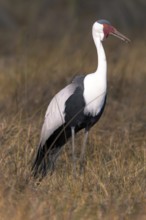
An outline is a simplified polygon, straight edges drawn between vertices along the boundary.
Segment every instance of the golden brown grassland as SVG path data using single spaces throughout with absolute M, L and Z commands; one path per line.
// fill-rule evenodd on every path
M 145 137 L 146 129 L 146 107 L 145 103 L 146 85 L 146 79 L 145 42 L 140 39 L 132 41 L 131 45 L 126 45 L 115 39 L 108 39 L 104 45 L 107 54 L 108 66 L 108 97 L 106 109 L 101 119 L 95 127 L 91 129 L 86 156 L 86 169 L 84 175 L 78 175 L 75 180 L 72 175 L 71 148 L 71 144 L 69 141 L 64 148 L 56 165 L 56 170 L 52 176 L 47 176 L 38 186 L 35 180 L 31 177 L 30 170 L 35 150 L 39 141 L 39 135 L 45 111 L 48 104 L 52 96 L 60 89 L 64 86 L 77 74 L 88 73 L 94 71 L 96 67 L 96 53 L 90 34 L 85 36 L 83 40 L 81 35 L 67 34 L 60 39 L 41 42 L 38 40 L 24 45 L 23 39 L 17 43 L 13 54 L 1 56 L 0 61 L 0 165 L 0 219 L 5 220 L 13 219 L 16 220 L 23 219 L 27 220 L 42 219 L 70 219 L 68 220 L 87 219 L 146 219 L 145 188 L 146 190 L 146 141 Z M 83 133 L 81 132 L 76 139 L 77 158 L 82 144 Z

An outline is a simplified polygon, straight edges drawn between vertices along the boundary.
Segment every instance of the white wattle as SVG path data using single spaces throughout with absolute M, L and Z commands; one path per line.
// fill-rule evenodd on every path
M 107 65 L 105 53 L 103 48 L 101 40 L 103 40 L 103 30 L 100 31 L 102 32 L 97 34 L 95 27 L 93 25 L 93 32 L 92 32 L 95 45 L 97 49 L 98 59 L 98 66 L 96 71 L 86 76 L 84 80 L 84 97 L 86 105 L 85 110 L 84 108 L 84 113 L 88 115 L 96 116 L 101 110 L 103 106 L 105 99 L 107 87 Z

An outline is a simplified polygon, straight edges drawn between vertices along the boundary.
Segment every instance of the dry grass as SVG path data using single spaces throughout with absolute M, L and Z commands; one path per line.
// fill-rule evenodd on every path
M 96 126 L 91 129 L 86 156 L 86 169 L 84 175 L 78 175 L 75 180 L 72 175 L 72 170 L 70 142 L 65 147 L 56 165 L 56 170 L 52 176 L 48 176 L 38 185 L 36 181 L 31 177 L 30 171 L 33 155 L 39 140 L 39 135 L 45 111 L 51 97 L 61 88 L 70 81 L 73 76 L 78 73 L 94 71 L 96 64 L 96 54 L 91 39 L 91 35 L 86 35 L 83 40 L 80 35 L 75 37 L 69 34 L 48 46 L 46 42 L 40 42 L 24 49 L 22 41 L 12 56 L 2 57 L 0 61 L 0 79 L 1 83 L 0 94 L 0 114 L 1 118 L 0 125 L 0 204 L 0 219 L 6 220 L 13 219 L 17 220 L 22 219 L 30 220 L 37 219 L 75 219 L 146 219 L 145 207 L 146 165 L 146 144 L 145 137 L 146 127 L 145 123 L 146 115 L 145 99 L 146 89 L 145 85 L 146 75 L 146 66 L 144 52 L 145 42 L 140 40 L 135 40 L 129 47 L 114 39 L 109 39 L 105 44 L 108 60 L 108 81 L 109 85 L 108 100 L 105 112 L 102 118 Z M 82 132 L 76 137 L 77 157 L 78 157 L 82 140 Z

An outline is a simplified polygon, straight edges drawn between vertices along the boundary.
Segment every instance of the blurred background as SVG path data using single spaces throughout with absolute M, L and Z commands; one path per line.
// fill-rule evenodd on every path
M 87 1 L 81 0 L 36 0 L 25 1 L 19 0 L 1 0 L 0 3 L 0 53 L 2 54 L 5 52 L 9 53 L 13 49 L 15 49 L 16 45 L 22 38 L 21 34 L 23 34 L 23 39 L 27 40 L 26 45 L 32 40 L 33 41 L 48 39 L 49 44 L 51 39 L 57 38 L 58 40 L 62 37 L 68 32 L 73 31 L 74 28 L 77 34 L 81 33 L 84 29 L 87 33 L 91 31 L 91 26 L 94 21 L 98 19 L 104 18 L 108 20 L 120 29 L 126 32 L 130 32 L 133 36 L 140 37 L 145 31 L 146 26 L 145 22 L 146 16 L 145 9 L 146 11 L 146 4 L 145 0 L 110 0 L 112 1 L 104 0 L 100 1 L 96 0 Z
M 145 62 L 146 30 L 146 26 L 145 22 L 146 16 L 146 4 L 145 0 L 110 0 L 112 1 L 104 0 L 100 1 L 94 0 L 89 1 L 79 0 L 32 0 L 28 1 L 16 0 L 0 0 L 0 81 L 1 85 L 0 92 L 0 107 L 1 113 L 7 109 L 16 112 L 23 109 L 26 112 L 31 115 L 34 108 L 42 107 L 46 108 L 48 101 L 55 93 L 69 82 L 75 75 L 79 74 L 92 72 L 96 69 L 97 61 L 97 57 L 91 34 L 91 27 L 95 20 L 102 19 L 107 19 L 120 31 L 128 36 L 132 41 L 130 46 L 124 45 L 118 40 L 112 37 L 104 42 L 109 65 L 108 69 L 112 76 L 109 75 L 110 86 L 112 98 L 115 97 L 119 100 L 123 97 L 120 91 L 127 89 L 126 85 L 130 83 L 129 89 L 133 87 L 139 89 L 139 85 L 135 85 L 135 83 L 142 83 L 145 78 Z

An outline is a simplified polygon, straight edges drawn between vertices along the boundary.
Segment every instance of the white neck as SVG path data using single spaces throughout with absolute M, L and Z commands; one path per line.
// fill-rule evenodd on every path
M 94 29 L 92 33 L 94 41 L 97 51 L 98 63 L 97 69 L 95 73 L 98 74 L 98 78 L 101 73 L 102 76 L 100 77 L 106 78 L 107 72 L 107 64 L 106 57 L 102 43 L 100 37 L 96 36 L 96 33 L 94 31 Z
M 102 30 L 102 26 L 95 23 L 92 30 L 93 37 L 97 51 L 98 59 L 98 65 L 97 70 L 93 73 L 89 74 L 85 77 L 84 84 L 84 93 L 83 95 L 85 100 L 86 106 L 84 110 L 84 113 L 88 115 L 89 114 L 93 115 L 91 116 L 96 116 L 101 110 L 104 104 L 105 100 L 107 84 L 107 65 L 105 53 L 102 44 L 102 40 L 104 36 Z M 101 28 L 101 31 L 96 29 L 99 27 Z

